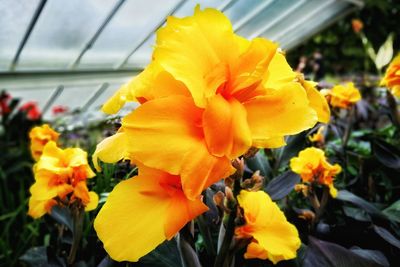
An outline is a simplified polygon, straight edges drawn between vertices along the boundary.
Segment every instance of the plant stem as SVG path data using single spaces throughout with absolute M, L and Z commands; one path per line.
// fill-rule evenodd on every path
M 391 114 L 392 119 L 394 124 L 399 131 L 400 128 L 400 117 L 397 108 L 397 104 L 395 99 L 391 92 L 388 90 L 387 89 L 386 95 L 388 104 Z
M 229 253 L 232 242 L 234 236 L 235 224 L 237 205 L 237 203 L 232 203 L 229 207 L 230 211 L 226 227 L 224 238 L 220 249 L 215 261 L 214 267 L 229 267 L 233 255 Z M 241 189 L 240 184 L 240 179 L 235 179 L 234 183 L 233 194 L 236 200 L 237 195 L 239 194 Z
M 76 256 L 77 251 L 82 237 L 83 226 L 84 212 L 84 208 L 80 203 L 76 203 L 78 204 L 72 206 L 71 211 L 72 209 L 73 223 L 73 241 L 68 258 L 67 263 L 68 261 L 68 265 L 72 265 L 74 263 Z
M 324 211 L 329 198 L 329 188 L 325 186 L 324 185 L 322 197 L 321 199 L 319 208 L 316 210 L 315 223 L 318 223 L 319 220 Z

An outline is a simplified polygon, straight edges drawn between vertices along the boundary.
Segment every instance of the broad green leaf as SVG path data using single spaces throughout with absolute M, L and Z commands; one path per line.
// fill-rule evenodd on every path
M 48 263 L 47 251 L 46 247 L 42 246 L 40 247 L 33 247 L 27 250 L 24 255 L 22 255 L 19 259 L 29 264 L 29 266 L 36 267 L 44 267 L 49 266 Z
M 361 198 L 346 190 L 339 190 L 336 199 L 342 201 L 349 202 L 360 208 L 364 210 L 371 215 L 375 217 L 377 217 L 387 219 L 386 215 L 384 214 L 376 207 L 371 203 Z
M 400 249 L 400 240 L 398 239 L 394 236 L 387 230 L 386 229 L 376 225 L 374 225 L 373 228 L 376 233 L 386 241 L 392 245 Z
M 379 49 L 377 55 L 376 54 L 375 64 L 378 70 L 382 69 L 383 67 L 389 63 L 393 56 L 393 40 L 394 36 L 393 34 L 389 34 L 386 40 Z
M 390 219 L 399 223 L 400 223 L 400 200 L 397 201 L 392 204 L 392 205 L 387 208 L 383 210 L 383 213 L 389 217 Z
M 381 267 L 386 265 L 376 262 L 368 257 L 369 258 L 365 258 L 358 254 L 353 252 L 339 245 L 332 243 L 320 240 L 319 240 L 311 236 L 310 235 L 308 247 L 303 265 L 305 267 L 313 267 L 317 266 L 332 267 Z
M 266 185 L 265 190 L 274 201 L 279 200 L 287 196 L 294 188 L 294 186 L 300 182 L 300 176 L 294 172 L 288 171 L 278 176 L 273 179 Z
M 373 139 L 373 151 L 376 157 L 381 163 L 387 167 L 397 170 L 400 170 L 400 153 L 399 149 L 392 145 L 382 140 L 375 139 L 374 141 Z
M 268 160 L 262 153 L 258 152 L 254 157 L 246 159 L 246 164 L 248 168 L 254 172 L 258 170 L 259 170 L 261 175 L 268 178 L 269 177 L 271 177 L 271 167 Z

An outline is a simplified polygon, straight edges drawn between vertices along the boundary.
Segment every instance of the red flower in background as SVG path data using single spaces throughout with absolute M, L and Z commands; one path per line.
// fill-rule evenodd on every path
M 4 92 L 1 92 L 0 97 L 0 114 L 7 114 L 11 112 L 11 110 L 9 106 L 9 101 L 11 98 L 11 97 L 8 93 Z
M 70 109 L 66 106 L 60 105 L 56 105 L 58 106 L 54 106 L 52 109 L 52 112 L 54 116 L 60 114 L 67 112 Z
M 37 105 L 37 102 L 33 101 L 30 101 L 26 103 L 19 108 L 20 111 L 26 112 L 27 118 L 31 120 L 36 120 L 40 119 L 41 115 L 41 111 L 39 109 Z

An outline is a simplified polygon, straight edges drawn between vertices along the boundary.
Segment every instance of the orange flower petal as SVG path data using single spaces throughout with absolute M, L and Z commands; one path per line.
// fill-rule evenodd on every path
M 204 144 L 202 143 L 203 135 L 201 125 L 201 118 L 202 110 L 194 106 L 193 99 L 183 96 L 173 96 L 151 100 L 145 103 L 128 115 L 122 121 L 122 126 L 127 134 L 130 143 L 128 148 L 133 157 L 147 166 L 167 171 L 173 174 L 179 174 L 185 154 L 194 148 Z

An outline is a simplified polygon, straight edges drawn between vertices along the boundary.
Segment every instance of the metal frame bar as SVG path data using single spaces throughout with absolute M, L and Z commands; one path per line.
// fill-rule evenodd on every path
M 166 21 L 167 17 L 174 13 L 177 10 L 185 3 L 185 0 L 181 0 L 171 9 L 170 9 L 164 18 L 147 34 L 144 39 L 143 39 L 135 46 L 134 47 L 123 60 L 114 67 L 114 69 L 120 69 L 126 64 L 129 59 L 145 42 L 153 35 L 155 31 L 163 25 Z
M 95 33 L 89 40 L 83 48 L 82 50 L 76 59 L 69 65 L 69 69 L 73 69 L 77 67 L 80 62 L 81 59 L 86 52 L 87 51 L 91 48 L 105 28 L 112 19 L 114 16 L 125 2 L 125 0 L 118 0 L 120 1 L 116 3 L 100 26 Z
M 249 39 L 252 39 L 261 35 L 269 29 L 281 21 L 291 13 L 293 12 L 307 1 L 305 0 L 298 0 L 296 3 L 285 11 L 280 14 L 280 15 L 260 29 L 256 31 L 249 36 Z
M 336 0 L 325 0 L 321 5 L 316 8 L 304 16 L 303 16 L 293 24 L 290 27 L 286 28 L 278 34 L 274 36 L 271 36 L 268 38 L 274 41 L 279 41 L 279 37 L 280 38 L 299 26 L 300 25 L 307 21 L 317 14 L 322 10 L 337 2 Z
M 0 87 L 10 91 L 15 90 L 28 90 L 38 88 L 49 89 L 61 84 L 65 86 L 74 85 L 74 86 L 97 85 L 106 82 L 111 84 L 116 83 L 124 83 L 130 80 L 131 78 L 139 73 L 141 69 L 126 71 L 128 70 L 108 71 L 71 71 L 67 72 L 63 71 L 43 72 L 22 72 L 4 73 L 0 74 Z
M 110 84 L 106 82 L 106 83 L 101 84 L 99 88 L 96 91 L 90 98 L 82 107 L 82 108 L 80 109 L 82 113 L 83 112 L 87 111 L 90 107 L 105 91 L 109 86 Z
M 313 29 L 309 32 L 302 38 L 297 40 L 294 38 L 297 36 L 294 36 L 285 40 L 283 40 L 282 44 L 286 45 L 290 45 L 285 49 L 288 50 L 292 49 L 295 47 L 299 44 L 306 41 L 307 40 L 318 32 L 319 32 L 328 27 L 335 22 L 340 19 L 344 17 L 358 9 L 360 9 L 358 7 L 354 7 L 346 10 L 338 11 L 336 15 L 331 18 L 327 20 L 319 26 Z
M 248 22 L 258 15 L 275 1 L 273 0 L 266 0 L 261 4 L 259 5 L 245 16 L 235 23 L 233 25 L 233 30 L 236 31 L 237 31 L 247 24 Z
M 55 101 L 62 93 L 64 89 L 64 87 L 63 85 L 59 85 L 49 99 L 44 106 L 42 110 L 42 114 L 44 114 L 48 111 L 51 106 Z
M 14 71 L 19 60 L 21 54 L 38 20 L 47 1 L 48 0 L 41 0 L 41 1 L 38 5 L 31 20 L 25 33 L 19 45 L 16 53 L 10 65 L 9 69 L 10 71 Z
M 219 6 L 216 8 L 219 10 L 222 12 L 223 12 L 229 8 L 238 1 L 236 0 L 227 0 L 225 1 Z

